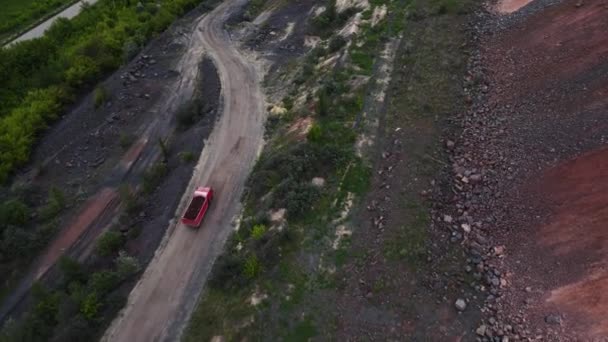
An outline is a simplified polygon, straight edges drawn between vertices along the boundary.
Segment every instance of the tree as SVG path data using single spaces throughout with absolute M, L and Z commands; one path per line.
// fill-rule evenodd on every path
M 97 253 L 101 256 L 108 256 L 113 254 L 119 250 L 124 244 L 124 239 L 121 233 L 116 231 L 106 231 L 98 240 L 96 246 Z

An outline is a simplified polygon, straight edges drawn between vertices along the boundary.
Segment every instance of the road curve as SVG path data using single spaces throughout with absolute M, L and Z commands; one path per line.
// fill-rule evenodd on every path
M 178 340 L 196 304 L 200 292 L 214 261 L 219 254 L 232 228 L 233 217 L 238 213 L 240 197 L 247 177 L 263 142 L 264 109 L 258 74 L 253 64 L 248 62 L 231 43 L 229 35 L 223 28 L 223 24 L 232 12 L 244 4 L 247 0 L 227 0 L 213 11 L 198 18 L 190 37 L 189 48 L 180 63 L 182 74 L 189 72 L 195 73 L 203 52 L 212 58 L 218 70 L 222 86 L 223 113 L 202 153 L 189 185 L 178 208 L 176 215 L 180 214 L 189 200 L 195 186 L 209 185 L 215 188 L 214 201 L 200 229 L 194 230 L 172 222 L 154 257 L 130 295 L 127 304 L 102 337 L 102 341 L 122 342 Z M 184 81 L 189 82 L 191 78 L 185 76 Z

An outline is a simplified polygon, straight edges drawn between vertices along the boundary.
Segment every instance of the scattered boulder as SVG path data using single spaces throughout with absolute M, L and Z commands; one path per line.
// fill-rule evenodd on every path
M 560 325 L 562 321 L 561 315 L 553 313 L 546 316 L 545 317 L 545 321 L 547 324 L 556 325 Z
M 314 177 L 311 182 L 312 185 L 320 188 L 324 186 L 326 181 L 325 180 L 324 178 L 320 177 Z
M 455 305 L 456 309 L 459 311 L 464 311 L 466 309 L 467 305 L 465 300 L 461 298 L 460 298 L 456 300 Z

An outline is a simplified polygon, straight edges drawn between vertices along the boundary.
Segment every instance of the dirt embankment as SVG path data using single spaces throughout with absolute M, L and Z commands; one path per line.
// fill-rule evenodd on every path
M 472 87 L 480 85 L 473 107 L 463 118 L 464 131 L 455 145 L 455 172 L 474 169 L 481 171 L 481 183 L 461 202 L 471 214 L 483 221 L 483 231 L 491 238 L 471 247 L 482 251 L 491 246 L 495 258 L 487 258 L 478 268 L 491 286 L 495 277 L 499 297 L 486 300 L 486 320 L 477 333 L 487 339 L 504 335 L 517 338 L 542 336 L 550 341 L 608 339 L 608 320 L 604 314 L 608 308 L 607 240 L 608 214 L 608 153 L 606 149 L 608 125 L 608 3 L 600 0 L 583 1 L 571 0 L 535 11 L 525 8 L 511 16 L 488 19 L 490 28 L 482 33 L 482 45 L 478 66 L 472 68 L 468 81 Z M 543 6 L 539 0 L 529 6 Z

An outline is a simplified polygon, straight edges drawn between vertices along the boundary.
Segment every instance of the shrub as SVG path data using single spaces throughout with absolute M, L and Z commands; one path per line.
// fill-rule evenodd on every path
M 123 245 L 125 241 L 121 233 L 116 231 L 106 231 L 98 240 L 96 246 L 97 253 L 102 256 L 108 256 L 113 254 L 117 252 Z
M 130 277 L 140 271 L 141 267 L 137 259 L 128 255 L 125 251 L 120 251 L 118 256 L 115 260 L 117 271 L 118 276 L 122 279 L 126 279 Z
M 136 195 L 134 193 L 131 189 L 128 184 L 124 184 L 119 187 L 119 192 L 121 201 L 124 207 L 126 213 L 132 215 L 136 213 L 140 210 L 141 204 L 137 199 Z
M 133 134 L 125 133 L 120 133 L 119 140 L 119 144 L 121 147 L 122 148 L 126 150 L 128 148 L 132 145 L 135 139 L 135 137 Z
M 311 185 L 307 184 L 302 184 L 295 189 L 287 194 L 287 211 L 290 218 L 295 219 L 300 218 L 307 212 L 311 210 L 319 196 L 319 190 L 315 187 Z
M 9 225 L 10 226 L 5 227 L 0 240 L 0 259 L 5 258 L 12 260 L 28 255 L 37 247 L 37 236 L 32 232 L 24 230 L 24 229 Z
M 75 60 L 72 66 L 66 71 L 65 76 L 66 82 L 71 86 L 77 88 L 89 83 L 90 83 L 99 76 L 100 72 L 98 64 L 91 58 L 86 56 L 81 56 Z M 97 107 L 98 95 L 97 88 L 95 92 L 95 103 Z M 104 97 L 100 97 L 101 101 L 99 104 L 102 104 L 105 99 Z M 105 95 L 104 93 L 100 93 Z
M 255 278 L 261 271 L 261 265 L 258 260 L 257 256 L 254 254 L 252 254 L 247 257 L 243 266 L 243 273 L 246 278 L 251 279 Z
M 95 104 L 95 108 L 98 108 L 105 103 L 108 98 L 108 94 L 106 90 L 107 89 L 102 86 L 97 86 L 94 93 L 93 94 L 93 103 Z
M 139 47 L 136 41 L 132 39 L 130 39 L 123 45 L 122 54 L 124 63 L 129 61 L 136 56 L 139 51 Z
M 318 142 L 321 140 L 322 136 L 322 132 L 321 128 L 317 123 L 313 124 L 308 133 L 307 137 L 308 141 L 313 142 Z
M 84 317 L 88 320 L 92 320 L 96 318 L 99 310 L 101 306 L 98 296 L 95 292 L 90 292 L 85 298 L 81 305 L 80 311 Z
M 224 289 L 242 286 L 247 279 L 243 276 L 244 262 L 241 256 L 231 253 L 224 253 L 218 259 L 213 268 L 213 273 L 209 283 L 212 288 Z
M 321 88 L 318 92 L 318 99 L 317 112 L 319 116 L 323 117 L 328 115 L 330 108 L 331 103 L 329 97 L 325 88 Z
M 52 187 L 49 192 L 47 202 L 45 206 L 41 208 L 40 213 L 43 220 L 47 220 L 51 219 L 55 217 L 64 209 L 65 205 L 65 197 L 62 191 L 55 187 Z
M 0 205 L 0 227 L 8 225 L 23 226 L 27 221 L 29 215 L 29 211 L 27 206 L 19 200 L 14 199 L 6 201 Z
M 88 284 L 89 289 L 94 292 L 103 295 L 108 293 L 114 289 L 120 282 L 120 276 L 117 272 L 106 270 L 101 270 L 103 271 L 96 272 L 92 274 Z
M 331 39 L 328 46 L 329 50 L 330 53 L 334 53 L 336 52 L 346 45 L 346 41 L 342 36 L 338 35 Z
M 266 226 L 265 226 L 261 224 L 256 224 L 258 225 L 254 225 L 251 231 L 251 235 L 253 239 L 258 240 L 262 238 L 266 232 Z
M 66 256 L 62 256 L 59 260 L 59 268 L 63 274 L 64 280 L 64 285 L 67 285 L 73 282 L 85 284 L 87 280 L 87 275 L 83 269 L 81 264 L 75 260 L 71 258 Z
M 198 121 L 201 115 L 201 111 L 202 105 L 200 101 L 194 99 L 194 101 L 187 103 L 183 105 L 178 109 L 177 116 L 178 125 L 183 129 L 185 129 L 191 126 Z
M 194 161 L 195 157 L 194 153 L 193 153 L 189 151 L 183 151 L 178 154 L 178 155 L 181 160 L 185 163 L 189 163 Z

